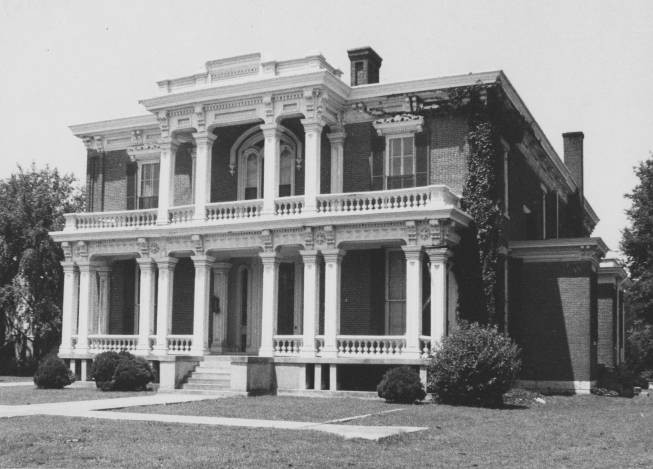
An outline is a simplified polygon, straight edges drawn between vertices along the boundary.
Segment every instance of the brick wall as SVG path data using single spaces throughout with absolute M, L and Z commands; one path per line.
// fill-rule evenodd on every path
M 369 191 L 371 188 L 371 170 L 369 162 L 369 158 L 372 151 L 372 144 L 377 137 L 371 123 L 358 123 L 356 124 L 350 124 L 345 126 L 346 134 L 344 145 L 343 178 L 343 191 L 350 192 Z
M 509 213 L 510 217 L 509 228 L 509 235 L 511 240 L 542 239 L 542 192 L 540 180 L 530 167 L 522 154 L 516 150 L 512 150 L 509 157 Z M 530 214 L 525 213 L 524 205 L 530 210 Z
M 430 184 L 445 184 L 455 193 L 462 194 L 464 182 L 467 171 L 467 160 L 469 153 L 467 138 L 468 128 L 466 116 L 458 114 L 432 116 L 426 120 L 425 127 L 427 133 L 430 161 Z
M 611 367 L 615 365 L 615 349 L 617 328 L 616 295 L 616 287 L 612 284 L 598 284 L 598 336 L 597 359 L 598 363 Z
M 523 368 L 521 378 L 531 380 L 561 380 L 566 381 L 595 379 L 596 366 L 596 330 L 597 316 L 596 279 L 589 262 L 565 262 L 521 263 L 513 260 L 511 273 L 512 296 L 510 314 L 510 333 L 522 348 Z
M 104 210 L 106 211 L 127 209 L 127 166 L 129 163 L 129 158 L 125 150 L 107 152 L 104 161 L 104 181 L 105 185 L 104 190 Z
M 174 274 L 173 297 L 172 334 L 193 334 L 194 287 L 194 281 L 195 271 L 191 258 L 181 258 L 175 268 Z
M 357 250 L 347 251 L 342 266 L 340 334 L 383 334 L 385 325 L 385 308 L 384 304 L 385 288 L 384 284 L 385 278 L 385 258 L 383 249 Z
M 177 150 L 175 161 L 174 176 L 174 206 L 188 205 L 193 203 L 192 190 L 192 163 L 191 148 L 189 144 L 182 144 Z

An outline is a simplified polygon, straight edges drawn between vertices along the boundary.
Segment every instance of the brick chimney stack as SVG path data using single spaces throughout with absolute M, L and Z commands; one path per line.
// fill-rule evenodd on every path
M 379 71 L 382 63 L 382 59 L 370 46 L 347 50 L 351 66 L 351 86 L 356 86 L 360 85 L 378 83 L 379 81 Z
M 579 131 L 577 132 L 568 132 L 563 134 L 564 161 L 578 187 L 579 195 L 583 196 L 583 176 L 584 172 L 583 153 L 583 146 L 584 134 Z

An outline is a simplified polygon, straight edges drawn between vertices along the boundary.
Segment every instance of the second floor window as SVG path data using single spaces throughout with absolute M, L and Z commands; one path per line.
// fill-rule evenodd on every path
M 282 151 L 280 157 L 279 189 L 279 197 L 284 197 L 293 195 L 294 156 L 289 148 L 285 147 Z
M 160 165 L 158 162 L 154 163 L 143 163 L 139 168 L 138 203 L 140 209 L 156 208 L 158 206 L 159 178 Z
M 258 152 L 254 151 L 250 151 L 246 156 L 245 163 L 245 175 L 244 198 L 248 200 L 262 198 L 262 179 L 260 159 Z
M 415 187 L 415 148 L 413 136 L 406 136 L 402 137 L 397 137 L 389 138 L 387 142 L 388 161 L 387 168 L 387 189 L 393 189 L 409 187 Z

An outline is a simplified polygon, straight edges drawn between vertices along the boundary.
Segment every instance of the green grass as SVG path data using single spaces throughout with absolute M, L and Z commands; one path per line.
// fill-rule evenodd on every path
M 381 402 L 352 399 L 282 398 L 229 399 L 151 407 L 148 411 L 191 414 L 202 412 L 208 415 L 271 416 L 297 419 L 302 414 L 309 420 L 329 420 L 351 411 L 352 415 L 378 409 L 403 408 L 399 412 L 352 421 L 351 424 L 415 425 L 430 427 L 427 431 L 397 436 L 378 442 L 347 440 L 328 434 L 310 431 L 290 431 L 141 422 L 111 421 L 45 416 L 20 417 L 3 420 L 0 425 L 0 467 L 47 465 L 51 467 L 281 467 L 580 467 L 653 467 L 651 444 L 653 440 L 653 397 L 626 399 L 590 396 L 558 397 L 546 396 L 546 403 L 508 409 L 488 409 L 427 404 L 412 406 L 387 405 Z
M 59 402 L 87 400 L 96 399 L 105 399 L 119 397 L 141 396 L 154 393 L 150 392 L 104 392 L 91 388 L 40 389 L 28 386 L 19 386 L 17 387 L 0 387 L 0 405 L 22 405 Z
M 11 376 L 4 375 L 0 376 L 0 383 L 23 382 L 33 382 L 33 378 L 28 376 Z

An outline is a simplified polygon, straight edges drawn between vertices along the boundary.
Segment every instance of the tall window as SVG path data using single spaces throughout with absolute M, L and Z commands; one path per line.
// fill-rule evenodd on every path
M 246 160 L 245 188 L 244 193 L 245 199 L 257 199 L 261 197 L 260 176 L 260 164 L 258 152 L 252 151 L 246 156 Z
M 405 136 L 405 137 L 388 138 L 388 164 L 387 187 L 389 189 L 409 187 L 415 187 L 415 159 L 414 136 Z
M 160 165 L 157 161 L 156 163 L 143 163 L 140 167 L 139 198 L 139 208 L 143 209 L 154 208 L 158 207 L 159 178 Z
M 293 156 L 290 150 L 286 146 L 281 153 L 280 158 L 279 190 L 279 197 L 292 196 L 293 180 Z

